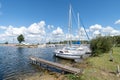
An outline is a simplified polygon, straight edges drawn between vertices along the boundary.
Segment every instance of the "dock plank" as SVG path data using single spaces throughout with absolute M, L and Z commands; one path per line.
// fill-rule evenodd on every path
M 30 57 L 30 61 L 31 60 L 38 63 L 42 63 L 46 65 L 54 67 L 62 70 L 68 72 L 76 74 L 82 73 L 83 70 L 81 69 L 76 68 L 68 66 L 61 64 L 49 61 L 39 58 L 35 57 Z

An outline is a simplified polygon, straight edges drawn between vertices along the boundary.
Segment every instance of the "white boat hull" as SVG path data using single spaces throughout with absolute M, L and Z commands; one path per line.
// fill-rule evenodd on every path
M 82 57 L 79 55 L 75 55 L 65 54 L 57 53 L 54 55 L 61 58 L 70 59 L 80 59 Z

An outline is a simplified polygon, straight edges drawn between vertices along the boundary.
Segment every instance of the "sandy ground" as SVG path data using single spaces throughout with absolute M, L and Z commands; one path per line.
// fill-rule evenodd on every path
M 59 73 L 52 72 L 46 71 L 42 73 L 37 73 L 26 75 L 24 75 L 20 76 L 18 80 L 68 80 L 65 76 Z

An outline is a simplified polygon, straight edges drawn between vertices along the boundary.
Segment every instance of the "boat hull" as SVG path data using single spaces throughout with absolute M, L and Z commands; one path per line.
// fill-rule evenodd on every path
M 79 55 L 74 55 L 66 54 L 56 53 L 55 56 L 66 59 L 80 59 L 82 57 Z

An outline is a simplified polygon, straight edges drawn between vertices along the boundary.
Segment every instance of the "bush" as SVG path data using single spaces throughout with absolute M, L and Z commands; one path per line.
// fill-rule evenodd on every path
M 6 44 L 8 44 L 8 42 L 3 43 Z
M 68 74 L 67 77 L 69 80 L 84 80 L 84 76 L 80 75 L 82 76 L 78 75 Z
M 116 47 L 120 47 L 120 44 L 116 44 Z
M 120 35 L 116 36 L 114 36 L 112 37 L 113 41 L 113 43 L 115 46 L 116 47 L 120 47 Z
M 97 37 L 96 39 L 92 39 L 90 42 L 90 46 L 92 51 L 92 55 L 94 56 L 98 56 L 98 55 L 109 51 L 112 47 L 112 41 L 110 37 Z

